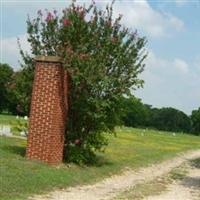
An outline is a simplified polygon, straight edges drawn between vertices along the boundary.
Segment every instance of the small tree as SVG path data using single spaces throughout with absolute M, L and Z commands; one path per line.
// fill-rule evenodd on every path
M 89 7 L 77 5 L 73 2 L 68 8 L 64 9 L 62 15 L 58 15 L 57 10 L 52 13 L 47 11 L 46 16 L 43 15 L 42 11 L 38 11 L 38 15 L 36 19 L 27 19 L 28 33 L 28 42 L 30 43 L 32 56 L 41 55 L 54 55 L 62 57 L 64 62 L 64 66 L 68 71 L 71 77 L 69 100 L 70 103 L 65 145 L 67 160 L 77 161 L 77 157 L 72 157 L 71 151 L 78 152 L 78 160 L 87 161 L 93 154 L 95 150 L 101 150 L 103 146 L 107 143 L 102 133 L 105 132 L 112 132 L 116 124 L 119 122 L 121 109 L 120 106 L 120 100 L 123 95 L 131 96 L 131 91 L 142 86 L 143 82 L 137 77 L 143 70 L 144 66 L 143 61 L 146 56 L 144 46 L 146 42 L 145 38 L 139 37 L 136 31 L 134 32 L 122 26 L 120 22 L 122 15 L 115 19 L 112 16 L 113 12 L 112 5 L 106 7 L 105 11 L 98 9 L 94 2 Z M 30 55 L 25 54 L 21 48 L 21 54 L 25 63 L 24 68 L 33 69 L 33 60 Z

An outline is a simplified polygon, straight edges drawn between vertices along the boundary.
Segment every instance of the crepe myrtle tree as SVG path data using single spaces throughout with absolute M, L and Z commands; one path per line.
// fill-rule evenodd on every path
M 56 10 L 52 12 L 39 10 L 35 19 L 28 18 L 27 23 L 28 41 L 31 46 L 31 56 L 23 52 L 22 48 L 19 48 L 24 61 L 23 68 L 33 68 L 33 57 L 37 55 L 55 56 L 59 56 L 63 58 L 65 70 L 66 68 L 70 75 L 69 111 L 68 115 L 65 145 L 65 157 L 68 161 L 85 162 L 92 159 L 96 150 L 102 150 L 107 143 L 105 137 L 105 133 L 112 133 L 116 125 L 119 124 L 120 114 L 122 109 L 120 105 L 121 97 L 125 95 L 127 97 L 131 96 L 131 91 L 143 85 L 143 81 L 137 77 L 143 71 L 144 67 L 143 62 L 146 56 L 146 52 L 144 48 L 147 40 L 143 37 L 139 37 L 136 31 L 132 31 L 121 24 L 121 15 L 117 18 L 113 19 L 113 3 L 107 6 L 105 10 L 99 9 L 93 1 L 89 6 L 82 6 L 78 5 L 73 1 L 70 6 L 63 10 L 62 14 L 58 14 Z

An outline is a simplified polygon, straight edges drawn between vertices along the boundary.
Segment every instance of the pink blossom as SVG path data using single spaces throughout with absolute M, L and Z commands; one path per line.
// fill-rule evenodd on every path
M 45 21 L 48 22 L 52 20 L 53 20 L 53 14 L 52 16 L 51 12 L 48 12 L 48 13 L 47 17 Z
M 85 13 L 86 12 L 82 11 L 80 13 L 80 18 L 83 19 L 84 19 Z
M 63 21 L 63 25 L 66 26 L 70 25 L 71 23 L 72 22 L 68 19 L 64 19 Z
M 79 12 L 80 8 L 81 7 L 77 6 L 76 10 Z
M 74 142 L 74 144 L 78 145 L 79 143 L 80 145 L 80 139 L 76 139 Z

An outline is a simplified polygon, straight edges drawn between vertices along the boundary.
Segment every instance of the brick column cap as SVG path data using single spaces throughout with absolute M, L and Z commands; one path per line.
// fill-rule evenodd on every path
M 62 63 L 62 58 L 58 56 L 37 56 L 33 59 L 37 62 L 50 62 L 53 63 L 51 62 L 56 63 Z

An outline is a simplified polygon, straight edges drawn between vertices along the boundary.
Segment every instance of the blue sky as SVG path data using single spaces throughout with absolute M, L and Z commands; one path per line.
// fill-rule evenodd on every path
M 133 29 L 137 29 L 140 35 L 147 37 L 148 43 L 146 47 L 149 53 L 146 63 L 145 71 L 140 75 L 145 81 L 144 88 L 133 92 L 136 96 L 142 99 L 144 103 L 150 104 L 157 107 L 165 107 L 170 106 L 182 110 L 188 114 L 194 109 L 200 107 L 200 0 L 162 0 L 155 1 L 139 0 L 117 0 L 114 6 L 114 15 L 123 14 L 123 24 Z M 39 9 L 54 9 L 61 10 L 71 2 L 58 0 L 56 1 L 45 0 L 41 1 L 19 1 L 1 0 L 1 62 L 7 63 L 17 69 L 19 68 L 18 60 L 20 60 L 16 39 L 18 36 L 20 38 L 22 47 L 29 52 L 29 46 L 26 40 L 26 24 L 27 14 L 34 17 Z M 106 4 L 110 2 L 109 0 L 101 1 L 96 0 L 97 5 L 104 8 Z M 90 1 L 78 1 L 86 4 Z

